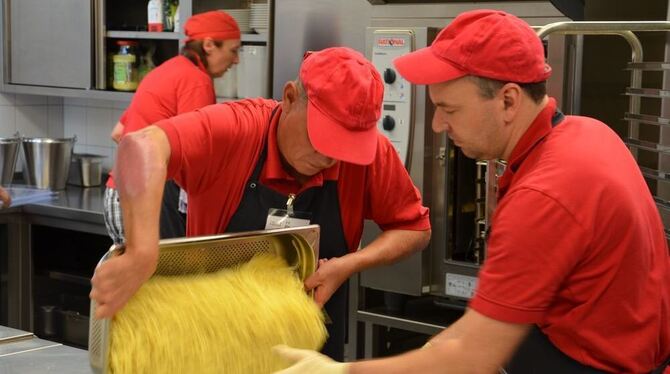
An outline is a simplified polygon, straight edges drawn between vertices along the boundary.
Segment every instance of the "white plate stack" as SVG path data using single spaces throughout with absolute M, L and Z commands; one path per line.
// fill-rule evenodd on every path
M 256 32 L 260 34 L 267 34 L 269 27 L 269 6 L 267 2 L 256 2 L 251 4 L 251 8 L 250 25 L 252 29 Z
M 240 29 L 241 33 L 252 33 L 251 18 L 251 9 L 220 9 L 227 13 L 235 19 Z

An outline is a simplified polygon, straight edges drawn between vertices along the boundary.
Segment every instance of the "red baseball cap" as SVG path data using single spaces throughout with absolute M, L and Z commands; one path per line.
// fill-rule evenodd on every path
M 473 75 L 507 82 L 526 83 L 535 83 L 547 80 L 551 74 L 551 68 L 545 61 L 544 50 L 541 40 L 528 24 L 515 16 L 505 12 L 493 10 L 475 10 L 460 14 L 445 28 L 437 36 L 431 45 L 395 59 L 393 63 L 403 77 L 414 84 L 430 84 L 444 82 L 468 75 Z
M 216 10 L 192 15 L 186 22 L 184 28 L 184 32 L 186 36 L 185 42 L 196 40 L 201 40 L 207 37 L 210 37 L 215 40 L 241 39 L 241 33 L 238 25 L 234 18 L 224 11 Z
M 374 66 L 360 53 L 352 49 L 344 47 L 334 47 L 315 52 L 306 53 L 300 70 L 299 77 L 308 97 L 307 118 L 307 126 L 310 142 L 318 152 L 330 158 L 364 166 L 373 162 L 376 152 L 378 131 L 376 125 L 380 116 L 384 90 L 380 75 Z

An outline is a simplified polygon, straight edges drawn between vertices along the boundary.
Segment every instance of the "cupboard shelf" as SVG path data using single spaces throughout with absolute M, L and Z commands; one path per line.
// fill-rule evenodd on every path
M 137 39 L 142 39 L 179 40 L 184 36 L 180 33 L 168 32 L 156 32 L 134 31 L 107 31 L 105 35 L 109 38 Z
M 182 33 L 166 32 L 156 32 L 134 31 L 107 31 L 105 35 L 109 38 L 128 39 L 145 39 L 168 40 L 179 40 L 184 37 Z M 266 43 L 268 38 L 266 34 L 250 34 L 242 34 L 241 39 L 242 42 L 255 42 Z

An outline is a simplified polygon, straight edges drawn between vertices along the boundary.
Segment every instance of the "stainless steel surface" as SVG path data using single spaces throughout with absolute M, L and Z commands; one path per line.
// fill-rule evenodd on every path
M 637 63 L 631 62 L 627 64 L 627 70 L 640 69 L 644 71 L 661 71 L 670 70 L 670 62 L 639 62 Z
M 71 156 L 76 138 L 51 139 L 49 138 L 22 138 L 22 161 L 24 178 L 27 185 L 46 189 L 61 190 L 65 188 L 71 161 Z
M 34 337 L 32 336 L 34 335 L 30 332 L 20 330 L 0 325 L 0 344 L 4 344 L 18 340 Z
M 626 89 L 626 95 L 633 96 L 633 99 L 637 98 L 639 101 L 639 97 L 658 98 L 670 98 L 670 90 L 666 90 L 650 88 L 634 88 L 630 87 Z M 630 113 L 639 113 L 639 107 L 634 109 L 631 108 L 630 110 L 636 110 Z
M 639 121 L 637 122 L 642 123 L 660 126 L 670 126 L 670 118 L 666 118 L 653 115 L 639 114 L 626 112 L 624 116 L 624 120 L 633 121 Z
M 55 346 L 61 343 L 57 343 L 48 341 L 37 338 L 31 338 L 27 339 L 23 339 L 9 342 L 8 343 L 0 344 L 0 363 L 3 362 L 6 357 L 13 355 L 19 354 L 24 352 L 33 351 L 46 348 Z
M 369 24 L 372 6 L 364 0 L 280 0 L 275 2 L 273 57 L 272 96 L 277 99 L 281 99 L 284 85 L 288 80 L 296 80 L 304 52 L 308 50 L 318 50 L 329 47 L 338 46 L 347 46 L 364 53 L 365 47 L 365 29 Z
M 407 126 L 411 126 L 411 131 L 401 144 L 405 142 L 409 144 L 407 148 L 399 149 L 401 159 L 408 162 L 406 167 L 414 183 L 422 194 L 424 204 L 430 207 L 435 196 L 429 192 L 433 176 L 432 172 L 434 164 L 438 162 L 433 156 L 435 152 L 433 134 L 430 128 L 432 117 L 432 106 L 429 101 L 426 86 L 411 87 L 411 97 L 409 102 L 399 102 L 397 97 L 388 102 L 395 106 L 398 112 L 403 104 L 413 106 L 402 113 L 410 115 Z M 395 292 L 410 295 L 420 295 L 428 291 L 429 277 L 428 265 L 430 260 L 431 249 L 426 249 L 394 264 L 367 270 L 361 273 L 360 285 L 379 290 Z M 372 56 L 375 39 L 388 35 L 395 37 L 412 34 L 413 48 L 421 48 L 429 44 L 435 36 L 438 30 L 434 28 L 417 27 L 404 29 L 408 34 L 397 28 L 368 28 L 366 36 L 366 56 L 376 63 L 377 59 Z M 366 221 L 361 246 L 364 247 L 382 232 L 372 221 Z M 394 67 L 388 65 L 389 56 L 382 56 L 380 63 L 385 66 L 376 66 L 382 76 L 385 69 Z M 394 134 L 383 133 L 391 137 L 391 141 L 397 140 L 402 136 L 394 130 Z M 385 90 L 398 90 L 385 82 Z M 391 50 L 373 52 L 379 53 L 394 54 Z M 386 93 L 385 103 L 390 99 Z
M 12 182 L 14 177 L 15 167 L 21 144 L 21 139 L 17 137 L 13 138 L 0 138 L 0 185 L 5 186 L 10 185 Z
M 60 374 L 64 373 L 71 374 L 88 374 L 92 373 L 91 369 L 88 363 L 87 351 L 70 347 L 57 343 L 32 337 L 19 341 L 4 343 L 0 343 L 0 373 L 5 374 L 49 374 L 47 373 Z M 0 325 L 0 332 L 4 327 Z
M 368 322 L 381 325 L 388 327 L 412 331 L 429 335 L 434 335 L 440 333 L 446 326 L 423 322 L 418 321 L 405 318 L 391 316 L 384 314 L 365 311 L 358 311 L 357 314 L 358 320 L 362 322 Z
M 107 64 L 106 62 L 107 56 L 105 52 L 106 43 L 105 34 L 106 30 L 105 23 L 105 0 L 93 0 L 93 27 L 94 49 L 95 75 L 94 88 L 101 90 L 105 90 L 107 87 Z
M 92 0 L 60 0 L 57 6 L 49 6 L 42 0 L 8 0 L 9 29 L 9 47 L 7 59 L 9 74 L 9 83 L 16 84 L 87 89 L 92 87 Z
M 79 186 L 87 187 L 100 186 L 102 179 L 102 160 L 105 156 L 90 154 L 73 154 L 69 174 L 68 183 Z
M 259 253 L 274 253 L 283 258 L 301 280 L 305 280 L 316 270 L 319 248 L 320 229 L 318 225 L 310 225 L 301 227 L 231 233 L 212 236 L 168 239 L 159 241 L 159 255 L 157 267 L 153 276 L 165 275 L 170 276 L 188 275 L 193 276 L 230 268 L 246 262 Z M 113 327 L 113 320 L 91 318 L 89 325 L 89 337 L 88 341 L 90 362 L 96 373 L 107 373 L 110 344 L 110 332 Z M 100 259 L 101 263 L 119 252 L 124 248 L 114 246 Z M 95 315 L 97 304 L 91 300 L 90 307 L 90 317 Z

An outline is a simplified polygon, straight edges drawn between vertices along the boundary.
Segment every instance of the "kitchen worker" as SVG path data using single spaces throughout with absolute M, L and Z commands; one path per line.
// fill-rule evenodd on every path
M 3 204 L 0 204 L 0 208 L 5 208 L 10 206 L 11 204 L 11 197 L 7 191 L 2 187 L 0 185 L 0 202 Z
M 112 139 L 118 143 L 123 135 L 143 128 L 158 121 L 198 109 L 216 102 L 212 78 L 220 77 L 234 64 L 239 63 L 240 31 L 237 23 L 229 14 L 217 10 L 194 15 L 188 19 L 184 27 L 186 38 L 181 54 L 166 61 L 147 74 L 140 84 L 131 102 L 112 132 Z M 178 209 L 180 188 L 172 181 L 167 181 L 165 185 L 160 220 L 160 238 L 185 237 L 185 219 Z M 109 235 L 116 244 L 124 243 L 124 234 L 122 222 L 121 208 L 113 176 L 110 172 L 104 202 L 104 218 Z
M 588 117 L 562 115 L 555 100 L 547 96 L 545 83 L 552 71 L 545 63 L 542 43 L 527 23 L 502 11 L 478 10 L 460 14 L 437 36 L 432 45 L 396 59 L 394 63 L 400 74 L 412 83 L 428 85 L 430 97 L 436 108 L 432 124 L 434 132 L 444 132 L 469 157 L 480 160 L 503 159 L 508 165 L 498 182 L 498 201 L 487 244 L 487 258 L 479 273 L 477 289 L 463 317 L 430 340 L 426 347 L 394 357 L 346 364 L 334 362 L 314 352 L 278 347 L 279 353 L 297 363 L 281 373 L 495 373 L 503 366 L 507 373 L 660 373 L 670 354 L 670 259 L 662 221 L 634 158 L 615 132 L 603 123 Z
M 342 360 L 345 336 L 347 289 L 345 281 L 354 273 L 373 266 L 390 263 L 426 247 L 430 236 L 429 210 L 422 205 L 421 197 L 391 143 L 377 129 L 383 95 L 383 84 L 374 66 L 359 53 L 349 48 L 339 47 L 306 54 L 297 79 L 284 84 L 282 102 L 265 99 L 255 99 L 215 105 L 159 122 L 141 131 L 124 136 L 119 146 L 116 171 L 126 233 L 126 253 L 101 264 L 93 277 L 91 297 L 98 302 L 96 318 L 109 317 L 119 310 L 156 268 L 158 245 L 158 220 L 161 186 L 166 178 L 174 178 L 187 192 L 189 197 L 187 231 L 188 236 L 265 229 L 271 209 L 293 210 L 292 220 L 320 225 L 319 268 L 305 282 L 306 289 L 315 291 L 315 302 L 324 306 L 333 323 L 327 325 L 329 336 L 323 351 L 332 357 Z M 357 252 L 365 218 L 373 220 L 385 231 L 362 250 Z

